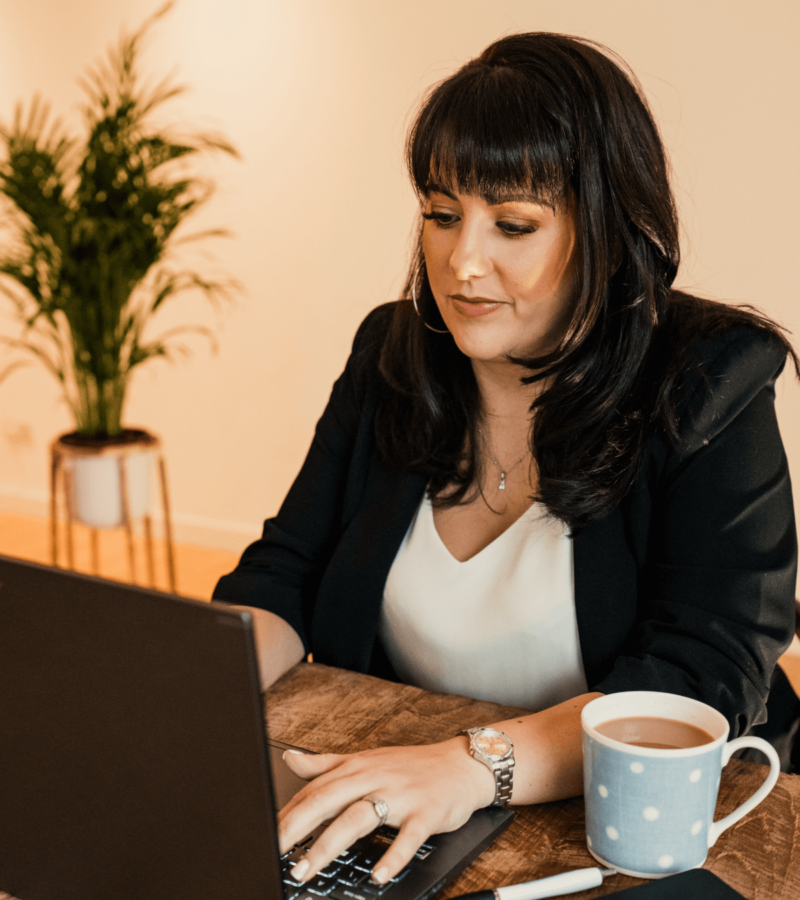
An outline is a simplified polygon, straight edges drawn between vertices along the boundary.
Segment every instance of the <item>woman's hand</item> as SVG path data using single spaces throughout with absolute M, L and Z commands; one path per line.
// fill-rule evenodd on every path
M 302 778 L 313 780 L 295 796 L 279 814 L 279 841 L 282 854 L 325 821 L 333 820 L 291 872 L 296 881 L 306 881 L 361 837 L 378 827 L 379 817 L 373 803 L 365 798 L 371 795 L 384 801 L 389 809 L 387 824 L 399 829 L 399 834 L 373 869 L 373 880 L 384 883 L 401 871 L 413 857 L 420 845 L 432 834 L 454 830 L 464 824 L 476 809 L 489 805 L 494 800 L 495 786 L 492 772 L 469 754 L 467 737 L 461 736 L 433 745 L 385 748 L 348 755 L 324 754 L 318 755 L 289 751 L 283 757 L 291 769 Z
M 395 876 L 412 858 L 417 849 L 431 834 L 453 830 L 461 826 L 475 810 L 492 804 L 495 794 L 495 778 L 488 768 L 470 755 L 467 737 L 463 735 L 432 745 L 372 750 L 350 755 L 287 753 L 283 757 L 296 775 L 311 780 L 279 814 L 279 842 L 282 854 L 324 822 L 333 820 L 291 873 L 299 881 L 306 881 L 358 839 L 375 829 L 380 821 L 369 795 L 385 801 L 389 808 L 387 823 L 399 829 L 399 835 L 373 869 L 373 879 L 382 883 Z M 512 805 L 539 803 L 574 796 L 582 792 L 582 742 L 580 716 L 584 705 L 602 694 L 589 692 L 548 709 L 519 718 L 490 725 L 508 734 L 514 745 L 515 764 Z

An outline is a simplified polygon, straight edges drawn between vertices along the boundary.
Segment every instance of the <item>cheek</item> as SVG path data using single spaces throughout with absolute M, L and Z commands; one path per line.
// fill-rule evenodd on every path
M 575 279 L 575 269 L 571 244 L 567 242 L 552 243 L 544 252 L 536 254 L 530 259 L 527 267 L 523 265 L 517 266 L 515 274 L 520 285 L 524 285 L 535 295 L 543 297 L 555 295 L 559 297 L 572 296 Z
M 422 248 L 429 279 L 432 284 L 447 266 L 449 256 L 443 235 L 432 233 L 427 226 L 423 233 Z

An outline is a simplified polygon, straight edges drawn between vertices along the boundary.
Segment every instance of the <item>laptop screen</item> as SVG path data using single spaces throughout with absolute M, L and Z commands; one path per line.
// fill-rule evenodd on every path
M 7 559 L 0 559 L 0 889 L 27 900 L 217 897 L 240 900 L 280 896 L 276 835 L 261 702 L 250 616 L 220 605 L 191 601 Z

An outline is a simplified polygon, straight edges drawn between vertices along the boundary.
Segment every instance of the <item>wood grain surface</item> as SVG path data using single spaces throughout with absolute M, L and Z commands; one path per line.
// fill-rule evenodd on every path
M 344 752 L 390 745 L 406 745 L 438 741 L 469 727 L 504 719 L 526 711 L 453 695 L 437 694 L 322 665 L 303 663 L 291 669 L 265 696 L 270 736 L 318 752 Z M 781 775 L 775 788 L 763 803 L 720 837 L 704 864 L 749 900 L 800 900 L 800 776 Z M 467 892 L 550 876 L 566 870 L 596 865 L 585 846 L 583 798 L 518 808 L 512 825 L 440 897 L 445 900 Z M 757 789 L 767 773 L 766 767 L 733 759 L 723 772 L 716 813 L 718 819 L 732 811 Z M 580 900 L 604 896 L 642 882 L 619 874 L 597 888 L 571 895 Z M 11 895 L 0 892 L 0 900 L 15 900 Z
M 266 695 L 267 715 L 271 737 L 320 752 L 340 752 L 384 746 L 433 742 L 456 734 L 461 729 L 504 719 L 526 711 L 453 695 L 438 694 L 316 664 L 300 664 L 284 676 Z M 781 775 L 775 788 L 762 804 L 721 836 L 704 864 L 749 900 L 800 900 L 800 776 Z M 441 895 L 444 900 L 467 892 L 549 876 L 566 870 L 596 865 L 585 846 L 583 798 L 518 808 L 515 820 L 499 839 Z M 767 767 L 732 759 L 723 772 L 715 818 L 729 814 L 757 789 L 767 774 Z M 574 895 L 579 900 L 600 897 L 642 882 L 638 879 L 617 874 L 600 887 Z

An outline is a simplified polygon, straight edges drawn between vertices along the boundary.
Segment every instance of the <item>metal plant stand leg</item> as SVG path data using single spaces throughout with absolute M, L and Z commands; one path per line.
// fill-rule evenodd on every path
M 97 528 L 91 528 L 90 531 L 91 558 L 92 558 L 92 570 L 95 575 L 99 575 L 99 536 Z
M 66 513 L 66 541 L 68 566 L 71 570 L 75 570 L 74 553 L 73 528 L 73 523 L 72 514 L 74 490 L 72 472 L 67 464 L 62 467 L 62 479 L 64 486 Z
M 164 518 L 165 539 L 170 587 L 171 592 L 177 593 L 173 550 L 173 542 L 170 507 L 167 485 L 165 462 L 163 455 L 159 452 L 158 457 L 158 462 Z
M 122 520 L 126 531 L 128 548 L 129 564 L 131 582 L 136 584 L 136 571 L 135 552 L 132 526 L 129 511 L 129 499 L 127 475 L 127 468 L 124 456 L 120 456 L 118 460 L 122 514 Z
M 148 570 L 148 577 L 150 586 L 155 588 L 155 572 L 151 517 L 147 515 L 143 517 L 146 555 Z
M 61 456 L 54 444 L 51 451 L 50 486 L 50 527 L 51 549 L 51 562 L 53 566 L 58 566 L 58 527 L 57 504 L 57 488 L 59 471 L 61 463 Z

